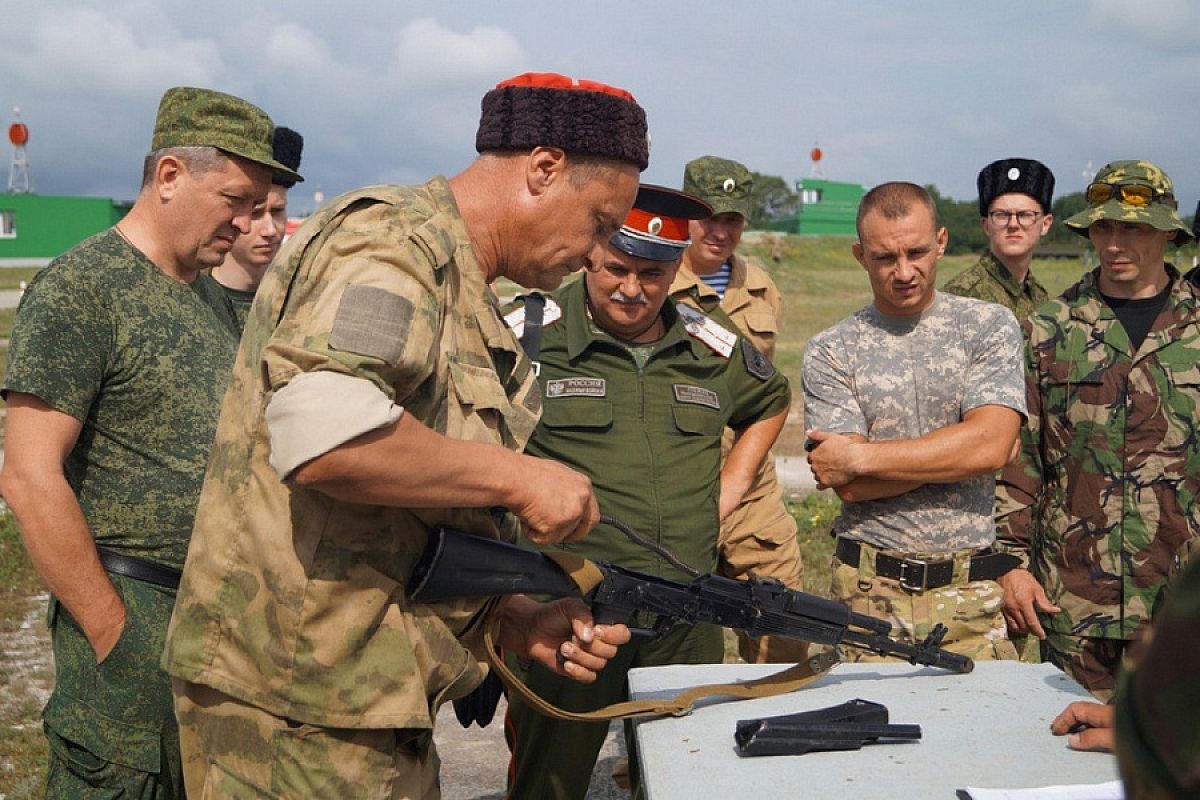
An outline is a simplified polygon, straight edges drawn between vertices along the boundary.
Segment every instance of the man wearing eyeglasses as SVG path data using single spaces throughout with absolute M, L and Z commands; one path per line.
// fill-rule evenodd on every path
M 1011 158 L 993 162 L 982 169 L 977 178 L 981 226 L 989 241 L 989 249 L 976 264 L 948 281 L 943 288 L 947 292 L 997 303 L 1009 308 L 1020 321 L 1049 299 L 1047 291 L 1030 270 L 1034 249 L 1053 224 L 1053 216 L 1050 212 L 1054 185 L 1054 175 L 1044 164 L 1032 159 Z
M 1042 640 L 1042 654 L 1103 700 L 1111 696 L 1116 670 L 1127 647 L 1138 640 L 1164 594 L 1168 579 L 1200 537 L 1200 470 L 1200 342 L 1195 331 L 1200 318 L 1200 291 L 1163 260 L 1169 246 L 1187 243 L 1193 237 L 1177 214 L 1171 180 L 1158 166 L 1146 161 L 1117 161 L 1103 167 L 1087 190 L 1088 207 L 1064 224 L 1092 242 L 1101 264 L 1059 297 L 1033 313 L 1024 323 L 1028 421 L 1021 433 L 1021 456 L 1004 470 L 998 485 L 997 512 L 1000 543 L 1030 564 L 1030 572 L 1015 570 L 1000 579 L 1009 630 L 1032 633 Z

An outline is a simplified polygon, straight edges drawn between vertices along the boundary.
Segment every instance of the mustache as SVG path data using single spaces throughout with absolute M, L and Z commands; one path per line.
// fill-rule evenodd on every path
M 625 295 L 618 290 L 614 290 L 609 297 L 610 301 L 620 304 L 637 305 L 645 305 L 650 302 L 644 293 L 640 291 L 636 297 L 631 298 Z

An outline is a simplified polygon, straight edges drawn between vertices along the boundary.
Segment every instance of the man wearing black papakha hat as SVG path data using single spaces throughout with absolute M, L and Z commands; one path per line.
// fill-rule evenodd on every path
M 569 465 L 591 477 L 601 507 L 701 572 L 716 571 L 720 508 L 736 507 L 784 424 L 790 400 L 788 382 L 719 309 L 708 315 L 671 299 L 669 291 L 688 243 L 689 220 L 708 218 L 713 209 L 696 198 L 674 190 L 644 184 L 631 213 L 602 256 L 581 278 L 547 297 L 542 314 L 538 376 L 544 403 L 543 415 L 526 452 Z M 513 798 L 582 799 L 609 724 L 553 720 L 510 695 L 508 729 L 512 746 L 509 793 Z M 663 636 L 626 644 L 591 686 L 582 686 L 536 664 L 522 671 L 522 678 L 540 697 L 569 710 L 586 710 L 627 699 L 625 678 L 630 668 L 679 663 L 719 663 L 724 655 L 721 629 L 707 625 L 679 625 Z M 685 582 L 693 577 L 603 523 L 584 540 L 569 546 L 574 554 Z M 505 318 L 527 343 L 532 332 L 527 298 Z M 739 434 L 727 458 L 722 460 L 722 435 L 727 425 Z M 631 762 L 637 755 L 630 741 Z
M 1053 224 L 1051 209 L 1055 177 L 1046 166 L 1033 159 L 1011 158 L 993 162 L 981 170 L 977 178 L 981 226 L 989 241 L 989 251 L 980 257 L 979 262 L 948 281 L 943 288 L 947 292 L 997 303 L 1010 309 L 1020 321 L 1049 299 L 1047 291 L 1030 270 L 1034 249 Z
M 594 626 L 582 602 L 539 604 L 527 598 L 424 605 L 405 600 L 405 584 L 431 527 L 445 524 L 483 536 L 512 540 L 519 524 L 539 544 L 579 539 L 599 521 L 597 503 L 589 478 L 560 464 L 519 454 L 540 418 L 541 401 L 532 365 L 500 315 L 488 283 L 499 276 L 550 290 L 567 274 L 595 263 L 629 211 L 649 152 L 644 112 L 627 91 L 558 75 L 528 74 L 503 82 L 485 96 L 476 143 L 480 156 L 459 175 L 418 186 L 375 186 L 342 195 L 315 213 L 285 244 L 259 289 L 223 411 L 164 660 L 175 682 L 189 795 L 197 796 L 361 797 L 382 791 L 394 797 L 438 797 L 437 758 L 431 736 L 438 705 L 468 693 L 483 679 L 483 624 L 497 613 L 502 647 L 572 679 L 588 682 L 630 635 L 624 626 Z M 228 730 L 243 732 L 230 749 Z
M 233 306 L 238 319 L 239 331 L 243 328 L 257 289 L 267 269 L 283 242 L 287 226 L 287 191 L 298 181 L 279 171 L 274 171 L 266 202 L 256 206 L 252 215 L 249 232 L 236 240 L 229 255 L 222 264 L 212 270 L 211 275 L 223 287 Z M 275 129 L 273 140 L 273 152 L 276 160 L 294 170 L 299 169 L 303 146 L 303 139 L 300 134 L 290 128 L 280 126 Z

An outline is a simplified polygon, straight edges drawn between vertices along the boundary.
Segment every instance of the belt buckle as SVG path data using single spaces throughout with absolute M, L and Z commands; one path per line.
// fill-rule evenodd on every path
M 929 562 L 921 559 L 910 559 L 906 558 L 901 561 L 899 580 L 900 587 L 908 591 L 917 592 L 924 591 L 926 582 L 928 578 L 928 572 Z M 910 576 L 909 569 L 919 568 L 920 581 L 913 582 Z

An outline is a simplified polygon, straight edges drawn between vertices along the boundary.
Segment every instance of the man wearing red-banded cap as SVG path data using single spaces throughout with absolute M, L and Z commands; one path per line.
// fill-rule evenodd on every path
M 790 400 L 788 382 L 719 309 L 708 315 L 670 299 L 669 290 L 688 242 L 689 219 L 704 219 L 713 213 L 706 203 L 674 190 L 644 185 L 624 226 L 582 278 L 545 297 L 537 359 L 544 409 L 526 452 L 571 466 L 590 477 L 601 508 L 666 548 L 698 573 L 716 571 L 720 513 L 738 504 L 783 425 Z M 513 750 L 509 790 L 512 798 L 583 798 L 608 725 L 552 720 L 510 696 L 508 731 Z M 523 680 L 539 695 L 562 708 L 581 711 L 626 699 L 626 674 L 630 668 L 678 663 L 720 663 L 724 652 L 721 631 L 715 627 L 679 625 L 664 635 L 625 644 L 592 685 L 580 686 L 535 663 L 522 671 Z M 684 582 L 692 576 L 602 522 L 586 539 L 567 545 L 572 553 Z M 531 300 L 525 299 L 505 317 L 529 348 Z M 722 461 L 722 434 L 728 425 L 738 436 L 727 458 Z
M 480 156 L 460 174 L 411 187 L 375 186 L 342 195 L 317 212 L 289 239 L 258 290 L 223 410 L 163 661 L 174 680 L 188 793 L 194 796 L 279 797 L 438 797 L 437 763 L 431 736 L 438 705 L 468 693 L 482 678 L 482 628 L 497 613 L 503 647 L 578 681 L 590 681 L 629 633 L 623 626 L 594 626 L 582 604 L 466 601 L 429 606 L 407 601 L 405 584 L 431 527 L 446 524 L 485 537 L 513 539 L 518 526 L 540 544 L 579 539 L 598 521 L 597 503 L 588 477 L 559 464 L 519 454 L 539 419 L 541 402 L 532 366 L 496 308 L 488 283 L 501 275 L 524 285 L 552 289 L 569 273 L 594 264 L 631 207 L 649 152 L 644 112 L 627 91 L 558 76 L 530 74 L 503 82 L 484 97 L 476 144 Z

